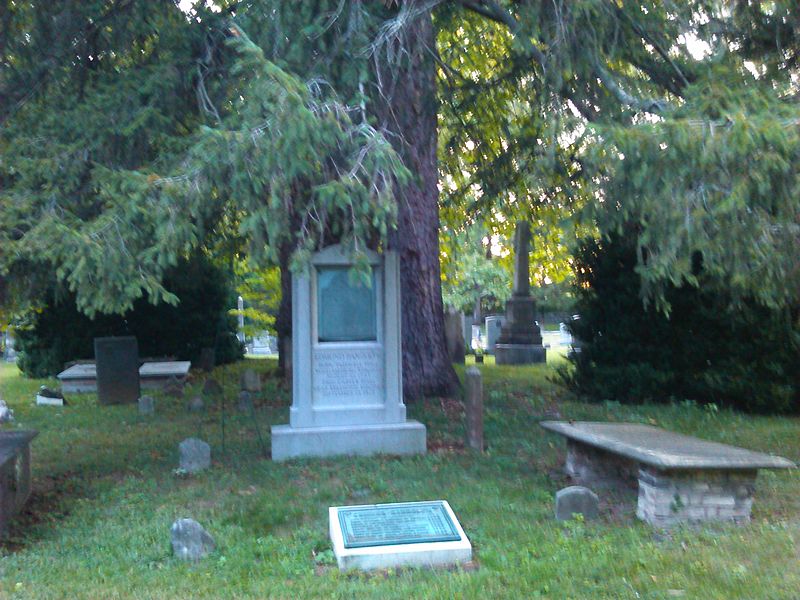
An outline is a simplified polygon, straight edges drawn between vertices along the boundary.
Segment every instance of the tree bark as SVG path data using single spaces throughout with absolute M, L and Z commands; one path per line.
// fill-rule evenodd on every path
M 398 201 L 398 229 L 390 235 L 389 246 L 400 254 L 401 262 L 402 326 L 404 398 L 411 401 L 427 396 L 450 395 L 457 389 L 458 381 L 448 356 L 445 335 L 439 256 L 438 170 L 437 159 L 437 108 L 435 66 L 431 53 L 435 51 L 435 38 L 431 16 L 428 12 L 406 25 L 403 62 L 399 64 L 381 66 L 384 91 L 376 100 L 377 111 L 384 127 L 392 133 L 391 139 L 412 174 L 410 182 L 396 190 Z

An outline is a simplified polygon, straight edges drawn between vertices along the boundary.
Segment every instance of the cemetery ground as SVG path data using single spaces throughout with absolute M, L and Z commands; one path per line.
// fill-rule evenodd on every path
M 751 524 L 688 526 L 661 532 L 635 519 L 632 491 L 601 492 L 601 517 L 595 521 L 558 522 L 553 518 L 554 492 L 570 483 L 562 473 L 564 441 L 537 426 L 542 419 L 634 421 L 800 460 L 800 418 L 755 417 L 678 401 L 668 406 L 579 403 L 551 380 L 558 355 L 549 364 L 514 368 L 484 364 L 486 453 L 479 455 L 465 449 L 461 399 L 432 399 L 409 406 L 409 415 L 428 426 L 427 456 L 297 460 L 277 464 L 264 457 L 271 424 L 286 422 L 290 400 L 287 386 L 274 375 L 276 364 L 273 360 L 245 360 L 212 373 L 227 391 L 224 413 L 218 401 L 207 400 L 204 413 L 187 412 L 186 403 L 201 390 L 205 375 L 193 372 L 183 400 L 155 394 L 156 416 L 139 415 L 136 405 L 98 407 L 95 394 L 70 395 L 67 407 L 36 407 L 32 399 L 42 382 L 22 378 L 14 365 L 0 364 L 0 394 L 15 411 L 16 427 L 41 431 L 33 443 L 33 494 L 2 546 L 0 562 L 0 597 L 39 598 L 335 597 L 382 598 L 796 598 L 800 593 L 800 477 L 795 471 L 760 471 Z M 330 549 L 327 518 L 329 505 L 448 499 L 473 544 L 475 563 L 448 570 L 411 569 L 373 573 L 339 573 Z M 180 516 L 196 518 L 216 539 L 217 550 L 198 564 L 183 563 L 172 556 L 168 528 Z M 212 469 L 191 477 L 176 475 L 178 442 L 192 435 L 212 444 Z M 264 388 L 255 401 L 255 416 L 235 412 L 239 375 L 244 368 L 255 368 L 266 375 Z

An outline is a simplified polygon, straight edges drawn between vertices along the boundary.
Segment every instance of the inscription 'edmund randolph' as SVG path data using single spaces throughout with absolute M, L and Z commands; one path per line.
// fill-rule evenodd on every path
M 376 348 L 364 348 L 366 349 L 315 351 L 313 372 L 315 393 L 321 397 L 340 398 L 351 396 L 370 396 L 381 397 L 383 390 L 383 350 Z

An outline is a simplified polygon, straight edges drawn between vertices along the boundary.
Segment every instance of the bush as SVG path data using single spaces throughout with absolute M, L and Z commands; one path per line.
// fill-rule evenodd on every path
M 140 357 L 172 356 L 182 360 L 197 361 L 203 347 L 215 347 L 217 364 L 223 364 L 237 360 L 243 356 L 243 347 L 236 337 L 236 318 L 228 314 L 228 310 L 236 305 L 235 296 L 226 273 L 203 256 L 196 256 L 170 270 L 165 279 L 165 286 L 180 299 L 178 306 L 165 304 L 153 305 L 143 299 L 136 301 L 131 311 L 123 315 L 99 315 L 92 319 L 77 310 L 74 295 L 53 290 L 41 310 L 31 311 L 15 322 L 16 343 L 19 354 L 18 365 L 30 377 L 42 377 L 58 374 L 69 361 L 94 358 L 93 338 L 114 335 L 133 335 L 137 337 Z
M 751 412 L 772 413 L 797 412 L 800 407 L 800 384 L 797 366 L 800 362 L 800 332 L 796 318 L 788 312 L 770 310 L 746 299 L 734 310 L 727 295 L 707 284 L 699 289 L 686 285 L 669 289 L 666 296 L 672 308 L 669 317 L 651 307 L 645 307 L 640 296 L 640 280 L 635 271 L 636 255 L 634 244 L 620 236 L 603 241 L 585 240 L 576 255 L 576 310 L 581 318 L 570 325 L 573 335 L 581 341 L 582 351 L 571 358 L 575 369 L 562 375 L 579 395 L 600 401 L 608 399 L 627 403 L 662 402 L 677 398 L 734 407 Z M 694 268 L 702 281 L 701 261 L 699 257 Z

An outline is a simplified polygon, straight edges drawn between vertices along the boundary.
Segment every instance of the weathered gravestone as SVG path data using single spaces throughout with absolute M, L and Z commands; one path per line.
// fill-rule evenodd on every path
M 463 325 L 462 327 L 463 314 L 452 310 L 447 310 L 445 314 L 445 335 L 449 360 L 454 363 L 463 364 L 465 360 L 465 345 L 463 337 Z
M 197 473 L 210 467 L 211 461 L 211 452 L 209 444 L 197 438 L 188 438 L 179 444 L 180 463 L 179 464 L 180 469 L 189 473 Z
M 252 393 L 256 393 L 261 391 L 261 380 L 259 374 L 252 369 L 245 369 L 242 373 L 240 379 L 240 389 Z
M 214 539 L 197 521 L 187 518 L 183 518 L 174 522 L 170 530 L 171 540 L 174 555 L 181 560 L 193 561 L 197 561 L 205 557 L 211 552 L 213 552 L 216 546 Z
M 444 566 L 470 561 L 472 557 L 471 544 L 447 501 L 431 501 L 389 504 L 329 507 L 329 531 L 334 553 L 340 570 L 357 569 L 368 570 L 406 566 Z
M 493 355 L 495 351 L 497 340 L 500 335 L 503 325 L 505 321 L 505 317 L 501 315 L 491 315 L 485 318 L 485 324 L 486 334 L 485 338 L 486 344 L 486 353 Z
M 155 404 L 154 398 L 150 396 L 145 395 L 140 397 L 138 401 L 138 405 L 139 413 L 143 415 L 153 415 L 155 411 L 154 402 Z
M 292 363 L 293 397 L 289 425 L 273 426 L 272 431 L 272 459 L 281 460 L 299 456 L 362 455 L 379 453 L 402 454 L 424 453 L 426 449 L 426 429 L 420 422 L 406 420 L 406 410 L 402 395 L 402 371 L 400 323 L 399 259 L 395 252 L 378 253 L 367 251 L 370 285 L 354 279 L 350 273 L 351 263 L 340 246 L 334 245 L 314 254 L 308 271 L 292 275 Z
M 205 404 L 202 396 L 193 396 L 187 404 L 187 410 L 190 412 L 202 412 L 205 408 Z
M 238 395 L 238 411 L 249 414 L 253 411 L 253 402 L 251 393 L 245 390 L 241 390 Z
M 571 486 L 561 489 L 556 493 L 555 502 L 555 509 L 556 519 L 562 521 L 572 519 L 575 514 L 581 514 L 587 520 L 593 519 L 597 517 L 599 512 L 599 500 L 597 495 L 588 488 L 581 486 Z
M 546 362 L 546 351 L 543 345 L 540 328 L 535 322 L 535 302 L 530 293 L 529 271 L 530 227 L 527 222 L 521 221 L 517 223 L 515 235 L 515 272 L 512 298 L 506 303 L 506 319 L 495 345 L 496 364 L 525 364 Z
M 211 397 L 223 394 L 223 388 L 217 380 L 213 378 L 207 378 L 202 389 L 202 395 L 205 397 Z
M 133 336 L 123 336 L 119 337 L 94 338 L 94 346 L 96 366 L 98 402 L 103 405 L 127 403 L 136 403 L 140 395 L 139 360 L 137 339 Z
M 474 366 L 467 369 L 465 375 L 465 401 L 466 435 L 467 446 L 472 449 L 482 452 L 484 448 L 483 429 L 483 389 L 481 372 Z
M 203 372 L 210 373 L 214 368 L 216 361 L 216 357 L 215 348 L 205 347 L 201 349 L 198 366 Z

